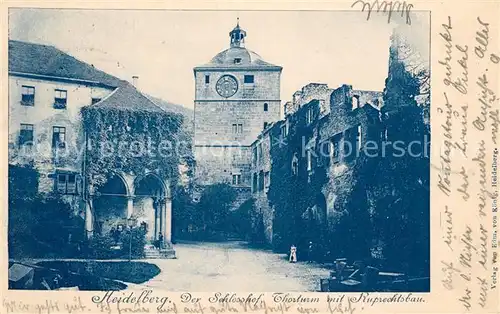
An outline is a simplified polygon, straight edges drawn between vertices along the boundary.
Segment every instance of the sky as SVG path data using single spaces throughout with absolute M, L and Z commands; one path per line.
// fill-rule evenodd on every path
M 193 109 L 194 91 L 193 67 L 206 63 L 219 52 L 229 48 L 229 34 L 239 16 L 241 28 L 247 31 L 246 48 L 258 53 L 264 60 L 283 67 L 281 79 L 281 98 L 283 103 L 291 99 L 293 93 L 309 83 L 327 83 L 332 89 L 344 84 L 352 84 L 354 89 L 382 91 L 387 73 L 390 36 L 394 28 L 405 34 L 424 58 L 428 59 L 429 41 L 429 13 L 412 11 L 412 25 L 406 25 L 398 14 L 394 14 L 389 24 L 385 15 L 372 13 L 370 20 L 366 21 L 366 12 L 352 11 L 220 11 L 114 10 L 9 9 L 9 39 L 52 45 L 73 56 L 119 78 L 131 81 L 134 75 L 139 76 L 139 88 L 146 93 Z

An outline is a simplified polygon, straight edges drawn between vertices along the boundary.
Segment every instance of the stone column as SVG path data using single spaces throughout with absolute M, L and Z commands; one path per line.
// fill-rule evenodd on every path
M 159 198 L 161 199 L 158 199 L 158 207 L 160 215 L 159 219 L 160 221 L 160 229 L 161 233 L 163 236 L 163 242 L 165 242 L 165 209 L 163 205 L 164 203 L 163 198 Z M 163 243 L 160 243 L 160 245 L 163 245 Z
M 133 201 L 134 203 L 134 196 L 127 196 L 127 219 L 131 218 L 133 214 L 134 210 L 133 205 L 134 207 Z
M 172 233 L 172 205 L 171 198 L 165 198 L 163 203 L 164 219 L 164 238 L 166 243 L 171 243 Z
M 93 216 L 93 200 L 91 195 L 89 195 L 89 197 L 85 204 L 85 229 L 87 237 L 88 238 L 92 237 L 93 233 L 93 225 L 94 221 Z
M 158 240 L 158 235 L 161 230 L 160 220 L 161 210 L 161 209 L 157 200 L 155 199 L 157 198 L 153 198 L 153 205 L 155 212 L 154 230 L 155 230 L 154 236 L 154 240 Z

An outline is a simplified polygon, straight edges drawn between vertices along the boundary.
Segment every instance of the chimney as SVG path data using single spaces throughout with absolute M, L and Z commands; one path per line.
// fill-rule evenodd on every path
M 139 80 L 139 76 L 134 75 L 133 77 L 132 75 L 132 83 L 134 87 L 138 89 L 140 87 L 138 86 Z

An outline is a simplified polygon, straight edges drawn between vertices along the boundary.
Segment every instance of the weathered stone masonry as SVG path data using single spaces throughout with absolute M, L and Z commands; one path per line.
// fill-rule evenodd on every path
M 295 156 L 288 156 L 284 167 L 289 167 L 288 175 L 297 175 L 300 170 L 308 173 L 301 184 L 310 185 L 315 172 L 321 168 L 326 171 L 326 183 L 319 187 L 309 203 L 303 210 L 304 219 L 313 219 L 328 228 L 332 227 L 339 212 L 343 210 L 343 202 L 352 189 L 354 182 L 352 169 L 362 147 L 367 140 L 379 140 L 381 133 L 379 115 L 379 109 L 381 102 L 381 92 L 353 91 L 351 86 L 344 85 L 336 89 L 330 89 L 324 84 L 310 84 L 294 94 L 294 101 L 286 104 L 288 108 L 285 120 L 277 122 L 263 132 L 252 145 L 253 159 L 252 168 L 253 196 L 255 200 L 256 215 L 263 219 L 265 237 L 269 244 L 273 242 L 273 224 L 277 223 L 274 206 L 267 197 L 270 186 L 279 190 L 280 185 L 286 186 L 287 176 L 272 180 L 271 171 L 277 162 L 271 153 L 271 147 L 280 148 L 283 153 L 287 152 Z M 304 128 L 311 130 L 300 139 L 299 148 L 283 149 L 279 147 L 291 144 L 287 140 L 298 135 Z M 349 153 L 349 144 L 353 151 Z
M 250 172 L 251 157 L 250 146 L 266 125 L 280 119 L 280 77 L 282 68 L 264 61 L 260 56 L 244 47 L 246 32 L 237 25 L 230 33 L 230 48 L 219 53 L 207 64 L 194 68 L 195 84 L 195 133 L 194 137 L 195 147 L 194 152 L 197 165 L 195 179 L 197 184 L 201 186 L 217 183 L 228 183 L 236 187 L 240 190 L 250 190 L 251 179 Z

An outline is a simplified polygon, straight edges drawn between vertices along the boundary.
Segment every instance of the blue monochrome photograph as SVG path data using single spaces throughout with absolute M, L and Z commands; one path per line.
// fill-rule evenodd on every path
M 139 288 L 170 291 L 299 292 L 430 292 L 430 12 L 413 11 L 402 14 L 378 12 L 340 11 L 106 10 L 10 8 L 9 13 L 8 74 L 8 289 L 114 291 Z

